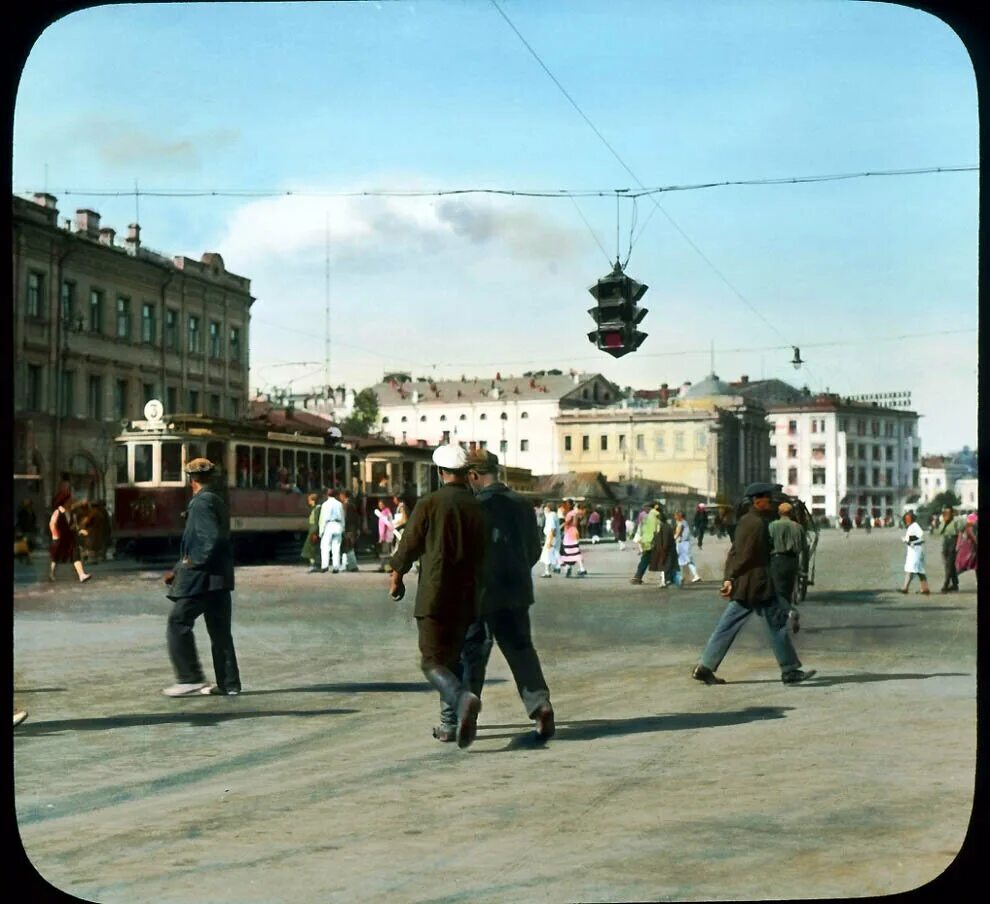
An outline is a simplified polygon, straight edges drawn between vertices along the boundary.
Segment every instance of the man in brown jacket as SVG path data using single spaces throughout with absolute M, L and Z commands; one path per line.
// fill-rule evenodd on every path
M 480 616 L 480 599 L 487 541 L 486 523 L 482 509 L 467 483 L 467 457 L 460 445 L 442 445 L 432 455 L 444 486 L 418 501 L 407 523 L 397 550 L 391 558 L 391 596 L 400 600 L 405 592 L 403 577 L 420 559 L 420 569 L 414 613 L 417 622 L 422 671 L 457 717 L 456 742 L 463 749 L 474 741 L 481 704 L 479 697 L 464 686 L 455 673 L 468 627 Z
M 803 671 L 788 629 L 788 608 L 774 590 L 769 571 L 771 549 L 768 524 L 773 512 L 771 495 L 777 487 L 768 483 L 753 483 L 743 493 L 752 500 L 751 509 L 739 519 L 725 565 L 724 580 L 719 594 L 730 601 L 714 630 L 691 676 L 709 685 L 726 683 L 715 672 L 744 624 L 754 612 L 765 621 L 773 651 L 780 667 L 783 684 L 796 684 L 816 674 L 814 670 Z

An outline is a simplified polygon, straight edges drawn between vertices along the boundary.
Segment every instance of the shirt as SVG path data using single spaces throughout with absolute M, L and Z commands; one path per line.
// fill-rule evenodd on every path
M 770 524 L 769 529 L 773 553 L 789 553 L 800 554 L 803 548 L 804 532 L 800 525 L 788 518 L 781 517 Z

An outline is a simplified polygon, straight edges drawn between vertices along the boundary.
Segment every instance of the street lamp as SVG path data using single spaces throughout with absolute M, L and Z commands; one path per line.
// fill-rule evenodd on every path
M 791 363 L 795 370 L 798 370 L 804 362 L 802 360 L 800 356 L 800 351 L 799 347 L 793 347 L 794 356 Z

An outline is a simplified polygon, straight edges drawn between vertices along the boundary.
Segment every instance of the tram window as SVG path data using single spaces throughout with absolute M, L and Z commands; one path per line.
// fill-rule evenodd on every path
M 334 481 L 333 486 L 339 489 L 346 489 L 346 472 L 345 457 L 336 453 L 333 457 Z
M 181 459 L 182 449 L 180 442 L 162 442 L 161 447 L 161 478 L 163 482 L 183 480 Z
M 124 444 L 117 444 L 114 451 L 115 475 L 115 483 L 120 485 L 129 483 L 128 472 L 128 446 Z
M 307 492 L 320 492 L 322 488 L 320 477 L 320 465 L 321 453 L 317 452 L 311 452 L 309 459 L 309 469 L 307 477 Z
M 250 484 L 250 449 L 248 445 L 235 445 L 236 473 L 236 485 L 240 488 L 247 488 Z
M 281 450 L 274 448 L 267 449 L 267 485 L 269 489 L 276 489 L 279 483 L 278 474 L 281 464 Z
M 149 482 L 153 480 L 153 446 L 150 444 L 134 444 L 134 480 L 136 483 L 145 482 Z
M 402 462 L 401 468 L 402 472 L 401 487 L 401 492 L 405 493 L 415 488 L 415 462 Z
M 204 456 L 202 445 L 200 442 L 191 441 L 186 443 L 186 463 Z
M 226 472 L 226 444 L 220 441 L 208 441 L 206 447 L 206 457 L 213 463 L 215 470 L 215 475 L 220 479 Z
M 257 446 L 252 447 L 251 470 L 251 487 L 258 489 L 262 489 L 266 486 L 265 477 L 265 448 Z
M 388 468 L 387 461 L 373 461 L 371 464 L 371 485 L 376 493 L 385 492 L 389 491 Z
M 323 468 L 322 473 L 322 486 L 328 488 L 334 487 L 334 465 L 333 461 L 334 457 L 331 453 L 324 453 L 322 463 Z
M 291 489 L 294 483 L 295 473 L 295 451 L 290 449 L 284 449 L 282 452 L 282 472 L 280 479 L 284 488 Z

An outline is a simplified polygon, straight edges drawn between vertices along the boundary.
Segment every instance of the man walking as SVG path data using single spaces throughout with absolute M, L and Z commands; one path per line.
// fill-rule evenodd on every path
M 708 515 L 704 503 L 699 503 L 696 508 L 692 526 L 694 535 L 697 539 L 699 549 L 703 548 L 703 542 L 705 534 L 708 529 Z
M 945 574 L 941 593 L 957 592 L 959 588 L 959 583 L 956 565 L 956 545 L 959 532 L 954 510 L 950 505 L 943 509 L 941 518 L 933 530 L 934 535 L 941 538 L 942 545 L 941 550 Z
M 739 631 L 752 614 L 756 614 L 765 621 L 773 651 L 780 667 L 783 684 L 796 684 L 816 674 L 814 670 L 803 671 L 788 629 L 788 610 L 775 592 L 769 576 L 770 542 L 767 521 L 772 511 L 771 495 L 777 487 L 768 483 L 754 483 L 746 488 L 745 495 L 751 499 L 751 508 L 738 521 L 734 539 L 726 559 L 721 596 L 730 600 L 692 673 L 692 677 L 709 685 L 726 683 L 714 674 Z
M 332 570 L 334 574 L 339 573 L 341 562 L 341 547 L 344 531 L 344 510 L 342 504 L 336 497 L 335 489 L 328 488 L 326 492 L 327 497 L 321 508 L 319 523 L 319 528 L 321 559 L 321 571 L 325 573 L 332 563 Z
M 193 494 L 185 512 L 185 526 L 180 543 L 180 559 L 174 570 L 167 573 L 164 580 L 169 589 L 166 596 L 174 602 L 167 624 L 168 651 L 178 682 L 162 691 L 166 696 L 179 697 L 195 694 L 236 695 L 240 693 L 241 683 L 231 631 L 231 592 L 234 588 L 233 558 L 229 532 L 229 515 L 223 499 L 209 487 L 215 466 L 206 458 L 196 458 L 186 464 L 185 471 L 189 478 Z M 216 684 L 208 686 L 197 654 L 193 632 L 194 621 L 203 614 L 210 641 Z
M 343 489 L 339 495 L 344 514 L 344 530 L 341 547 L 346 572 L 355 572 L 359 571 L 356 554 L 360 525 L 360 520 L 358 510 L 352 499 L 349 491 Z
M 460 678 L 480 698 L 493 642 L 497 643 L 511 671 L 527 714 L 535 723 L 538 740 L 548 740 L 555 732 L 554 713 L 538 655 L 532 643 L 529 610 L 534 601 L 532 569 L 540 557 L 541 539 L 528 502 L 497 479 L 498 459 L 492 452 L 480 449 L 468 455 L 468 481 L 485 514 L 487 546 L 481 596 L 481 615 L 467 630 L 460 658 Z M 441 710 L 441 724 L 433 733 L 439 741 L 453 741 L 456 735 L 456 716 L 453 708 L 444 701 Z
M 403 577 L 418 559 L 421 563 L 414 613 L 417 622 L 421 667 L 427 679 L 456 716 L 455 738 L 459 747 L 466 748 L 474 741 L 481 704 L 479 697 L 463 685 L 456 672 L 467 628 L 480 616 L 480 600 L 487 536 L 485 515 L 467 484 L 467 453 L 458 445 L 441 445 L 434 451 L 433 458 L 443 486 L 419 501 L 413 510 L 397 549 L 391 558 L 391 596 L 400 600 L 405 592 Z
M 796 633 L 799 629 L 799 616 L 795 588 L 805 542 L 804 528 L 791 518 L 792 506 L 790 502 L 782 502 L 778 507 L 778 519 L 769 524 L 769 531 L 771 544 L 770 577 L 774 588 L 784 605 L 788 607 L 792 630 Z
M 634 576 L 630 579 L 630 583 L 638 585 L 643 584 L 643 577 L 649 566 L 654 540 L 659 523 L 659 503 L 655 501 L 646 513 L 637 530 L 636 538 L 639 544 L 640 558 Z

